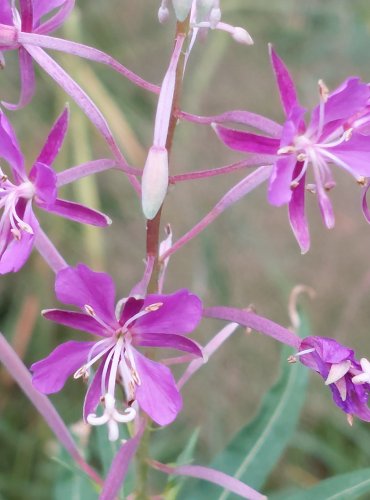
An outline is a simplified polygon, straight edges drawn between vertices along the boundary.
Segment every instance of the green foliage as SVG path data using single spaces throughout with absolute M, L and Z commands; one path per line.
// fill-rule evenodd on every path
M 318 500 L 356 500 L 366 493 L 369 494 L 370 490 L 370 469 L 368 468 L 341 475 L 322 481 L 313 487 L 303 492 L 298 492 L 288 496 L 284 496 L 285 500 L 309 500 L 313 499 Z M 277 497 L 271 496 L 270 500 L 276 500 Z M 363 498 L 369 498 L 368 496 Z

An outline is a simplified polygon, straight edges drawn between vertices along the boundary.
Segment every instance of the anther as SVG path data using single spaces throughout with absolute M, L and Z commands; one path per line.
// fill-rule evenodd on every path
M 159 302 L 158 303 L 154 303 L 149 305 L 150 306 L 145 307 L 145 309 L 144 310 L 148 312 L 152 312 L 156 311 L 161 307 L 163 306 L 163 303 Z
M 319 90 L 320 97 L 324 103 L 326 103 L 328 99 L 329 94 L 329 90 L 328 88 L 322 79 L 321 78 L 318 82 Z
M 292 355 L 291 355 L 287 358 L 287 362 L 290 364 L 293 364 L 297 362 L 297 360 L 296 356 Z
M 359 185 L 364 187 L 365 186 L 367 185 L 367 179 L 365 177 L 361 176 L 357 178 L 356 181 Z
M 84 307 L 85 310 L 87 314 L 88 314 L 93 317 L 97 316 L 96 315 L 95 311 L 94 310 L 91 305 L 85 304 Z
M 89 372 L 85 365 L 84 365 L 78 369 L 74 374 L 73 377 L 74 379 L 78 379 L 82 377 L 84 380 L 88 379 L 89 375 Z
M 286 154 L 293 153 L 297 150 L 296 149 L 294 146 L 285 146 L 278 149 L 277 154 L 280 155 Z

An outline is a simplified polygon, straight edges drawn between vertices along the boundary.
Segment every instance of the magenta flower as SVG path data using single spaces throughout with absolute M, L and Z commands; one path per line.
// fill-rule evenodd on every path
M 93 364 L 100 362 L 87 391 L 84 406 L 84 419 L 92 425 L 108 424 L 109 437 L 112 441 L 118 438 L 118 422 L 127 422 L 135 418 L 137 406 L 135 402 L 159 425 L 167 425 L 175 419 L 182 406 L 182 399 L 170 370 L 166 366 L 146 358 L 136 347 L 155 347 L 172 348 L 188 352 L 197 356 L 203 356 L 200 347 L 184 335 L 194 330 L 201 318 L 202 308 L 200 299 L 186 290 L 181 290 L 171 295 L 153 294 L 144 299 L 130 297 L 114 306 L 115 288 L 111 277 L 104 273 L 97 273 L 80 263 L 76 268 L 66 267 L 57 274 L 55 289 L 57 297 L 61 302 L 79 307 L 82 312 L 69 311 L 54 309 L 43 311 L 44 318 L 90 333 L 102 339 L 89 342 L 69 341 L 59 346 L 46 358 L 33 364 L 33 385 L 45 394 L 59 392 L 69 376 L 88 378 Z M 115 384 L 122 385 L 126 395 L 127 407 L 121 410 L 116 407 Z M 94 413 L 100 401 L 104 407 L 103 413 L 100 417 Z
M 303 364 L 319 373 L 323 378 L 331 390 L 335 404 L 349 416 L 349 422 L 351 423 L 353 415 L 364 421 L 370 421 L 370 411 L 367 404 L 369 396 L 370 386 L 370 364 L 368 360 L 364 358 L 359 362 L 355 359 L 354 351 L 330 338 L 312 336 L 304 339 L 301 343 L 299 352 L 293 357 L 293 361 L 297 356 Z
M 5 114 L 0 111 L 0 157 L 9 164 L 12 180 L 0 169 L 0 207 L 3 211 L 0 221 L 0 274 L 18 271 L 24 264 L 30 255 L 39 225 L 32 208 L 33 203 L 38 207 L 66 218 L 80 222 L 100 226 L 105 226 L 110 223 L 110 219 L 101 213 L 78 204 L 57 198 L 57 188 L 58 176 L 54 171 L 51 166 L 62 145 L 68 124 L 68 109 L 66 108 L 54 124 L 44 145 L 28 175 L 26 171 L 23 156 L 13 129 Z
M 260 153 L 270 155 L 274 164 L 269 183 L 268 198 L 270 203 L 277 206 L 288 204 L 290 222 L 294 233 L 303 253 L 309 249 L 310 241 L 305 211 L 305 189 L 317 195 L 319 205 L 324 222 L 328 228 L 334 227 L 334 216 L 332 206 L 327 193 L 335 184 L 329 165 L 334 164 L 349 172 L 361 184 L 365 184 L 365 177 L 370 176 L 370 143 L 359 127 L 352 126 L 356 117 L 362 115 L 370 97 L 370 87 L 355 77 L 348 78 L 337 89 L 330 93 L 322 82 L 319 82 L 320 104 L 313 110 L 308 125 L 304 122 L 305 109 L 301 107 L 298 101 L 294 84 L 286 67 L 272 48 L 271 59 L 277 82 L 283 107 L 286 117 L 286 121 L 279 134 L 273 137 L 260 135 L 215 125 L 215 130 L 223 142 L 231 148 L 239 151 Z M 310 165 L 314 182 L 306 184 L 306 177 Z

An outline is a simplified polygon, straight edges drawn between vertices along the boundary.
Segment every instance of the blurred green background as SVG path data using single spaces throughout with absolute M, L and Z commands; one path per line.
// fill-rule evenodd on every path
M 186 286 L 201 296 L 206 305 L 225 304 L 243 308 L 252 303 L 259 313 L 288 326 L 287 304 L 291 288 L 302 283 L 316 289 L 316 301 L 301 300 L 312 324 L 312 333 L 332 337 L 355 348 L 360 357 L 369 357 L 370 277 L 369 258 L 370 230 L 361 213 L 361 191 L 352 178 L 335 170 L 337 186 L 331 193 L 336 215 L 336 227 L 330 232 L 323 227 L 315 197 L 306 199 L 313 244 L 309 253 L 302 257 L 291 232 L 285 207 L 278 209 L 267 205 L 265 185 L 237 204 L 171 259 L 165 289 L 166 293 Z M 267 44 L 271 41 L 293 74 L 302 104 L 310 108 L 317 103 L 317 82 L 321 77 L 332 90 L 350 75 L 359 75 L 365 82 L 370 80 L 370 6 L 367 0 L 277 0 L 223 0 L 223 21 L 246 27 L 255 41 L 254 47 L 240 46 L 224 33 L 212 31 L 205 42 L 196 45 L 187 68 L 182 101 L 182 109 L 198 114 L 214 114 L 235 108 L 250 110 L 282 121 L 282 112 L 268 58 Z M 279 346 L 258 334 L 246 335 L 240 330 L 184 389 L 185 407 L 178 421 L 165 432 L 166 439 L 155 448 L 156 458 L 171 460 L 180 452 L 194 427 L 201 427 L 196 460 L 206 464 L 256 412 L 262 395 L 278 376 Z M 108 230 L 89 229 L 40 213 L 42 225 L 70 264 L 82 262 L 115 275 L 119 297 L 125 296 L 142 274 L 145 251 L 145 225 L 136 196 L 123 175 L 112 171 L 64 189 L 63 195 L 104 210 L 114 221 Z M 370 427 L 357 422 L 350 429 L 319 377 L 312 375 L 309 394 L 295 437 L 269 481 L 267 488 L 309 487 L 321 479 L 370 465 Z M 161 83 L 171 51 L 175 18 L 163 26 L 157 23 L 158 0 L 79 0 L 76 10 L 58 35 L 101 48 L 150 81 Z M 0 428 L 0 499 L 53 499 L 54 484 L 61 468 L 53 459 L 56 446 L 47 427 L 7 374 L 1 371 Z M 60 342 L 69 338 L 84 339 L 82 334 L 67 331 L 40 318 L 39 310 L 55 306 L 53 275 L 36 253 L 17 275 L 3 276 L 0 281 L 0 306 L 1 328 L 28 365 L 45 356 Z M 75 57 L 52 54 L 98 103 L 132 165 L 143 166 L 146 149 L 151 145 L 156 99 L 104 67 L 79 62 Z M 171 224 L 175 240 L 196 223 L 243 174 L 238 174 L 172 186 L 163 215 L 163 222 Z M 38 91 L 32 103 L 23 111 L 7 113 L 16 129 L 30 168 L 52 123 L 68 99 L 43 71 L 37 69 Z M 209 128 L 180 123 L 176 133 L 171 173 L 221 166 L 243 157 L 223 147 Z M 71 124 L 67 141 L 55 165 L 58 171 L 90 159 L 110 156 L 103 142 L 75 105 L 71 102 Z M 79 421 L 85 388 L 79 382 L 71 382 L 52 399 L 68 425 Z M 6 54 L 6 68 L 0 73 L 1 99 L 16 101 L 19 93 L 16 54 Z M 203 344 L 222 326 L 215 321 L 205 321 L 194 335 Z

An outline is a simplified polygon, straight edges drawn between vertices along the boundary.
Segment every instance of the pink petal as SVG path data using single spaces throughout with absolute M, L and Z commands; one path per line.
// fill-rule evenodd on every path
M 13 17 L 11 8 L 9 0 L 4 0 L 0 2 L 0 23 L 3 24 L 12 26 L 13 24 Z
M 59 7 L 65 3 L 65 0 L 37 0 L 33 2 L 33 9 L 34 23 L 37 24 L 40 20 L 42 16 L 46 15 L 52 11 L 53 10 Z
M 309 250 L 310 244 L 310 237 L 307 219 L 305 213 L 305 174 L 301 179 L 297 187 L 292 190 L 292 195 L 289 204 L 289 218 L 291 227 L 302 252 L 300 253 L 305 254 Z M 297 168 L 293 174 L 294 178 L 298 173 Z
M 13 104 L 8 102 L 2 101 L 3 106 L 8 109 L 13 111 L 18 110 L 24 107 L 30 103 L 35 92 L 35 77 L 33 65 L 32 58 L 28 52 L 22 47 L 20 47 L 19 50 L 20 79 L 20 84 L 21 88 L 20 92 L 20 96 L 17 104 Z
M 60 199 L 57 198 L 55 202 L 51 204 L 40 203 L 39 201 L 36 202 L 39 207 L 48 212 L 56 214 L 67 219 L 86 224 L 102 227 L 104 227 L 111 224 L 111 219 L 101 212 L 87 207 L 83 205 L 69 201 Z
M 279 149 L 280 141 L 277 139 L 259 135 L 243 131 L 231 129 L 218 125 L 214 125 L 214 130 L 225 145 L 232 149 L 244 152 L 268 154 L 275 155 Z
M 150 334 L 146 333 L 141 335 L 135 335 L 133 344 L 138 346 L 145 347 L 159 347 L 171 349 L 175 349 L 191 353 L 198 357 L 202 357 L 203 355 L 201 347 L 194 341 L 188 338 L 181 335 L 176 335 L 167 333 L 165 334 L 156 334 L 152 333 Z
M 325 224 L 328 229 L 332 229 L 335 224 L 335 218 L 331 201 L 324 190 L 317 185 L 318 190 L 317 194 L 319 205 L 322 217 Z
M 370 176 L 370 164 L 369 160 L 370 156 L 370 142 L 368 137 L 358 133 L 353 133 L 350 139 L 332 148 L 323 149 L 324 153 L 330 153 L 343 162 L 348 165 L 348 170 L 353 172 L 358 175 L 367 177 Z M 335 159 L 331 160 L 335 163 Z
M 52 168 L 45 164 L 41 163 L 35 163 L 30 172 L 29 177 L 35 188 L 35 200 L 36 204 L 52 204 L 55 202 L 57 193 L 56 185 L 57 179 L 56 174 Z
M 98 273 L 93 271 L 83 264 L 78 264 L 75 268 L 69 267 L 60 270 L 57 275 L 55 285 L 56 295 L 59 301 L 84 309 L 85 304 L 91 306 L 95 312 L 102 320 L 113 328 L 119 327 L 115 317 L 115 286 L 111 277 L 105 273 Z
M 192 294 L 186 289 L 182 289 L 170 295 L 162 295 L 158 294 L 148 295 L 144 301 L 143 308 L 159 303 L 162 304 L 156 311 L 153 311 L 139 318 L 131 329 L 134 335 L 143 335 L 151 333 L 155 334 L 162 333 L 169 334 L 173 333 L 178 334 L 183 334 L 188 333 L 194 330 L 200 322 L 202 314 L 202 305 L 200 300 L 196 295 Z
M 275 163 L 273 171 L 271 175 L 268 191 L 268 200 L 272 205 L 279 206 L 289 203 L 292 196 L 291 183 L 293 179 L 293 174 L 297 161 L 295 155 L 289 154 L 278 159 Z
M 110 333 L 106 332 L 100 324 L 91 317 L 86 314 L 72 311 L 68 311 L 57 309 L 50 309 L 42 311 L 43 317 L 59 324 L 95 335 L 104 336 L 110 336 Z
M 133 297 L 129 297 L 125 303 L 122 310 L 120 317 L 119 322 L 122 326 L 132 317 L 138 313 L 139 313 L 142 308 L 144 301 L 143 299 L 137 299 Z
M 162 426 L 167 425 L 175 419 L 182 407 L 182 399 L 180 394 L 177 389 L 175 380 L 169 368 L 161 364 L 148 359 L 136 351 L 133 351 L 136 365 L 140 378 L 142 384 L 137 387 L 135 396 L 140 406 L 157 424 Z
M 26 175 L 24 167 L 24 159 L 17 139 L 11 124 L 4 113 L 0 111 L 0 157 L 10 164 L 14 177 L 18 180 L 24 180 Z
M 106 356 L 103 356 L 99 366 L 94 376 L 92 381 L 89 386 L 85 397 L 83 409 L 83 417 L 86 422 L 88 414 L 94 413 L 100 401 L 101 395 L 102 397 L 101 390 L 101 380 L 102 374 L 104 367 Z
M 90 349 L 94 346 L 95 342 L 81 342 L 69 341 L 60 345 L 49 354 L 49 356 L 33 364 L 31 368 L 33 375 L 32 383 L 36 389 L 45 394 L 55 393 L 62 389 L 68 377 L 75 373 L 78 369 L 84 365 L 87 359 Z
M 69 116 L 69 108 L 70 107 L 66 106 L 62 113 L 57 119 L 53 125 L 49 133 L 45 143 L 36 161 L 51 166 L 53 163 L 61 148 L 68 128 Z
M 355 77 L 350 77 L 343 84 L 330 94 L 324 108 L 324 120 L 323 124 L 326 125 L 337 120 L 339 121 L 338 126 L 349 120 L 354 115 L 365 107 L 370 96 L 370 91 L 367 84 L 361 82 L 359 78 Z M 318 106 L 313 110 L 310 128 L 317 128 L 320 118 L 320 107 Z
M 0 258 L 0 274 L 3 274 L 11 272 L 17 272 L 26 262 L 32 250 L 34 241 L 35 235 L 39 226 L 37 220 L 33 214 L 31 204 L 27 203 L 23 217 L 23 221 L 30 225 L 34 233 L 33 235 L 25 231 L 21 231 L 21 237 L 19 240 L 13 237 L 13 236 L 10 232 L 10 227 L 8 226 L 8 234 L 1 234 L 1 238 L 7 238 L 8 241 L 5 250 Z
M 295 86 L 290 74 L 287 68 L 275 51 L 272 45 L 269 46 L 270 52 L 270 57 L 279 91 L 281 100 L 286 116 L 289 115 L 294 106 L 298 105 L 298 101 Z
M 41 34 L 45 34 L 53 31 L 59 28 L 64 22 L 70 13 L 73 9 L 75 4 L 75 0 L 64 0 L 62 4 L 59 0 L 54 0 L 55 4 L 57 1 L 62 7 L 52 16 L 48 20 L 44 22 L 40 25 L 35 26 L 36 23 L 34 23 L 34 31 Z M 39 21 L 43 14 L 40 8 L 34 15 L 35 19 Z M 46 0 L 42 0 L 46 5 L 42 8 L 45 9 L 51 4 Z

